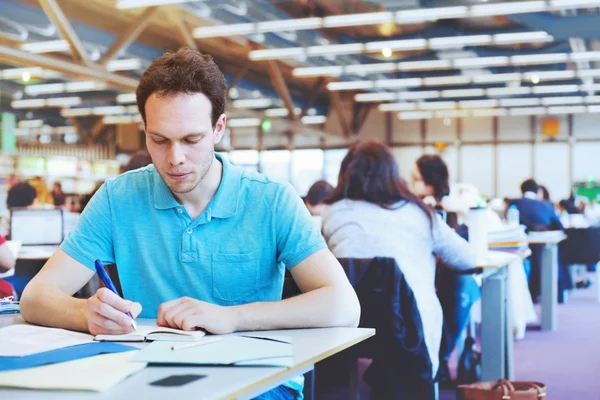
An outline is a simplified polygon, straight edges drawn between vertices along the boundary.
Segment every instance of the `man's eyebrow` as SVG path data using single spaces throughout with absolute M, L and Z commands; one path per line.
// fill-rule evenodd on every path
M 198 136 L 202 137 L 206 136 L 206 133 L 204 132 L 192 132 L 185 135 L 184 138 L 198 137 Z M 159 133 L 151 131 L 147 131 L 147 133 L 151 135 L 160 137 L 166 139 L 170 139 Z

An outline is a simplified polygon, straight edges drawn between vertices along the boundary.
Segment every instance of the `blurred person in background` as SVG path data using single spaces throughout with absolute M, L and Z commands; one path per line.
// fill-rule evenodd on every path
M 51 193 L 48 188 L 46 184 L 40 176 L 32 178 L 34 179 L 29 180 L 29 184 L 36 190 L 36 199 L 38 205 L 53 205 L 53 199 Z
M 479 285 L 471 274 L 461 274 L 453 270 L 439 266 L 437 270 L 437 295 L 442 307 L 444 318 L 442 345 L 440 349 L 440 370 L 439 379 L 442 384 L 450 381 L 450 373 L 448 367 L 448 360 L 468 322 L 472 306 L 480 297 L 481 293 Z M 444 210 L 443 199 L 447 197 L 450 193 L 449 172 L 446 163 L 439 155 L 423 155 L 417 160 L 412 173 L 412 188 L 414 193 L 422 199 L 429 197 L 435 208 L 439 210 Z M 463 215 L 469 207 L 458 198 L 451 201 Z M 460 235 L 466 240 L 468 239 L 468 231 L 465 225 L 454 225 Z M 444 211 L 452 213 L 457 209 Z
M 7 194 L 7 198 L 6 202 L 7 208 L 17 208 L 28 207 L 32 205 L 36 202 L 37 193 L 35 188 L 27 182 L 21 182 L 16 184 L 10 188 Z
M 0 273 L 4 273 L 9 271 L 15 267 L 16 261 L 11 251 L 6 243 L 6 240 L 4 236 L 0 235 Z M 0 278 L 0 299 L 5 298 L 11 296 L 15 296 L 16 294 L 12 286 L 6 281 Z
M 339 258 L 360 258 L 391 257 L 396 260 L 415 296 L 422 321 L 425 340 L 432 366 L 432 379 L 438 374 L 440 344 L 442 336 L 443 313 L 435 289 L 436 255 L 450 267 L 463 270 L 475 268 L 475 257 L 469 244 L 458 235 L 417 196 L 410 191 L 406 183 L 400 176 L 396 162 L 389 149 L 382 143 L 370 141 L 353 145 L 342 162 L 337 186 L 333 193 L 325 202 L 328 206 L 322 211 L 323 223 L 322 232 L 332 253 Z
M 64 206 L 66 197 L 64 192 L 63 192 L 61 183 L 57 181 L 53 183 L 53 189 L 51 193 L 53 200 L 53 204 L 57 207 Z
M 304 199 L 304 202 L 309 211 L 312 216 L 320 216 L 323 208 L 325 207 L 324 201 L 332 194 L 334 190 L 333 186 L 324 180 L 319 180 L 312 185 Z
M 150 155 L 147 150 L 139 150 L 133 154 L 126 165 L 121 168 L 121 173 L 122 173 L 144 167 L 150 164 L 152 164 L 152 160 Z
M 537 195 L 539 200 L 542 201 L 550 202 L 551 203 L 549 192 L 545 186 L 541 185 L 538 186 Z

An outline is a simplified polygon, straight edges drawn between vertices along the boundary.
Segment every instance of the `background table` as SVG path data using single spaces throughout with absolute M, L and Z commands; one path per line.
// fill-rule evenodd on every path
M 294 349 L 294 365 L 290 368 L 234 367 L 197 367 L 193 366 L 179 367 L 148 367 L 107 391 L 99 393 L 87 392 L 49 391 L 10 389 L 0 388 L 0 398 L 5 399 L 111 399 L 143 399 L 147 400 L 182 399 L 202 400 L 207 399 L 250 399 L 312 369 L 316 363 L 356 344 L 367 339 L 375 334 L 375 329 L 351 328 L 320 328 L 275 331 L 252 332 L 252 336 L 282 335 L 292 337 Z M 207 377 L 180 387 L 164 387 L 150 386 L 149 383 L 172 375 L 192 374 L 205 375 Z M 20 316 L 0 316 L 0 327 L 16 323 L 25 323 Z M 153 320 L 139 320 L 140 324 L 152 324 Z

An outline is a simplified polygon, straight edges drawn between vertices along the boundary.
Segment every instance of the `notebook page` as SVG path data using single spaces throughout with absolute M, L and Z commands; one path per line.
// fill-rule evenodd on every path
M 42 327 L 33 325 L 23 324 L 17 324 L 6 327 L 0 329 L 0 356 L 24 356 L 65 347 L 87 343 L 91 343 L 93 339 L 92 335 L 62 329 Z

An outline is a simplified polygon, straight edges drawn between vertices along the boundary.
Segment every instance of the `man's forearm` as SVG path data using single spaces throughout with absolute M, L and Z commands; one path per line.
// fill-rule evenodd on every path
M 87 321 L 85 315 L 85 300 L 73 298 L 72 296 L 67 295 L 56 288 L 41 284 L 36 285 L 28 285 L 24 291 L 21 299 L 20 306 L 21 314 L 27 322 L 40 325 L 55 327 L 72 330 L 87 332 L 88 328 Z
M 355 296 L 349 296 L 341 291 L 330 287 L 324 287 L 285 300 L 274 302 L 259 302 L 232 307 L 236 315 L 236 331 L 300 328 L 331 327 L 338 326 L 357 327 L 360 316 L 360 307 Z

